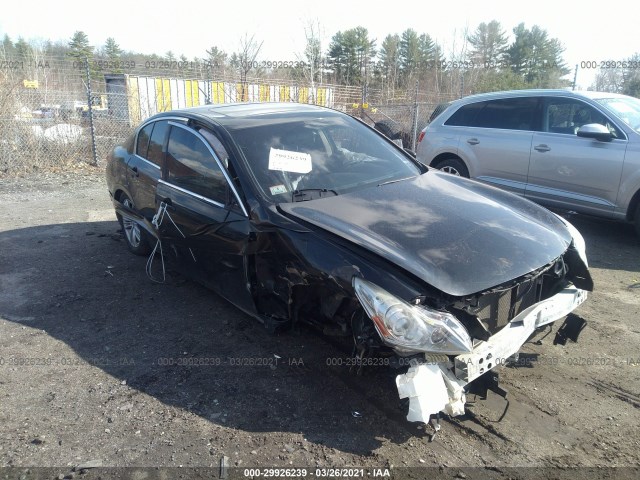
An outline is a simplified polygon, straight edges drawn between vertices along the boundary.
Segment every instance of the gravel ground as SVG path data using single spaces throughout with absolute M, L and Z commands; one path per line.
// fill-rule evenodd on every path
M 553 346 L 554 332 L 526 345 L 519 368 L 500 368 L 501 385 L 509 392 L 508 409 L 500 421 L 508 402 L 494 394 L 471 405 L 467 416 L 444 420 L 435 442 L 429 442 L 424 427 L 406 421 L 390 368 L 371 367 L 358 377 L 345 366 L 328 365 L 330 359 L 348 359 L 344 350 L 303 327 L 276 335 L 201 286 L 173 275 L 165 285 L 151 282 L 145 274 L 145 260 L 127 252 L 101 172 L 87 168 L 86 172 L 0 180 L 0 467 L 0 478 L 179 478 L 219 478 L 221 462 L 242 479 L 249 468 L 308 468 L 307 476 L 343 473 L 371 477 L 388 469 L 393 478 L 521 478 L 590 476 L 572 467 L 599 467 L 588 471 L 595 476 L 610 475 L 600 467 L 620 467 L 614 474 L 640 477 L 640 296 L 640 245 L 629 225 L 577 217 L 570 218 L 585 237 L 597 291 L 575 312 L 589 322 L 578 343 Z M 365 470 L 335 472 L 316 469 L 345 467 Z

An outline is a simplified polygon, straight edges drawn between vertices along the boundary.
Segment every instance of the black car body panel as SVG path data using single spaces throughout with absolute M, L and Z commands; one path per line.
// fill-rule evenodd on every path
M 312 224 L 316 225 L 374 252 L 405 269 L 439 290 L 454 296 L 465 296 L 515 279 L 560 256 L 569 246 L 571 238 L 563 224 L 551 213 L 537 208 L 517 197 L 506 196 L 498 203 L 495 197 L 501 195 L 496 189 L 437 172 L 432 171 L 417 178 L 308 202 L 285 204 L 279 206 L 283 211 Z M 456 196 L 450 193 L 455 185 Z

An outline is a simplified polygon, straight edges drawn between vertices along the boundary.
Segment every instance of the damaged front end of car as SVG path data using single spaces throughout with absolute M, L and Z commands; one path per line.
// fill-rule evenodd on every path
M 407 300 L 398 298 L 374 283 L 358 276 L 353 277 L 353 286 L 362 308 L 373 325 L 379 342 L 391 349 L 404 365 L 410 365 L 407 372 L 397 376 L 396 383 L 400 397 L 409 399 L 408 420 L 429 423 L 431 416 L 445 413 L 451 416 L 464 415 L 467 393 L 486 393 L 488 389 L 506 395 L 498 386 L 497 375 L 492 370 L 514 358 L 523 345 L 536 331 L 566 316 L 586 300 L 588 291 L 593 291 L 593 282 L 589 273 L 583 239 L 573 226 L 561 219 L 572 235 L 573 241 L 567 250 L 552 262 L 515 280 L 475 294 L 459 297 L 440 295 L 436 298 L 423 296 Z M 359 339 L 362 345 L 371 344 L 372 340 L 361 333 Z

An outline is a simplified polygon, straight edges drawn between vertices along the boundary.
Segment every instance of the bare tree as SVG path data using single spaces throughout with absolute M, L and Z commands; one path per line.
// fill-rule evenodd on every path
M 315 82 L 323 83 L 323 65 L 322 46 L 323 30 L 318 19 L 307 21 L 304 30 L 306 41 L 305 48 L 302 54 L 297 55 L 298 59 L 304 63 L 303 71 L 305 79 L 311 84 L 312 88 L 315 87 Z
M 253 70 L 258 70 L 256 63 L 255 63 L 264 42 L 258 42 L 253 34 L 250 38 L 246 32 L 240 40 L 240 46 L 239 51 L 233 54 L 231 58 L 231 63 L 239 70 L 241 78 L 241 83 L 246 84 L 248 75 Z
M 449 93 L 459 95 L 460 97 L 464 96 L 464 92 L 468 85 L 465 85 L 465 73 L 466 75 L 465 61 L 468 56 L 469 36 L 469 28 L 466 24 L 459 34 L 456 28 L 453 33 L 453 39 L 449 56 L 449 70 L 448 74 L 449 82 Z

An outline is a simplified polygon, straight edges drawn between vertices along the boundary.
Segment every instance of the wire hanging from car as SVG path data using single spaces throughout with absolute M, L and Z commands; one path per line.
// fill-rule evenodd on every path
M 166 273 L 163 250 L 159 232 L 161 226 L 164 220 L 165 216 L 167 217 L 182 237 L 186 239 L 186 237 L 177 225 L 167 210 L 168 206 L 168 203 L 163 201 L 160 204 L 158 211 L 154 216 L 151 222 L 158 232 L 156 245 L 154 247 L 147 261 L 146 268 L 146 272 L 149 279 L 156 283 L 166 283 Z M 152 269 L 153 261 L 158 250 L 159 248 L 162 267 L 162 280 L 159 280 L 154 277 L 152 273 Z M 188 248 L 194 262 L 196 262 L 196 258 L 191 248 Z

